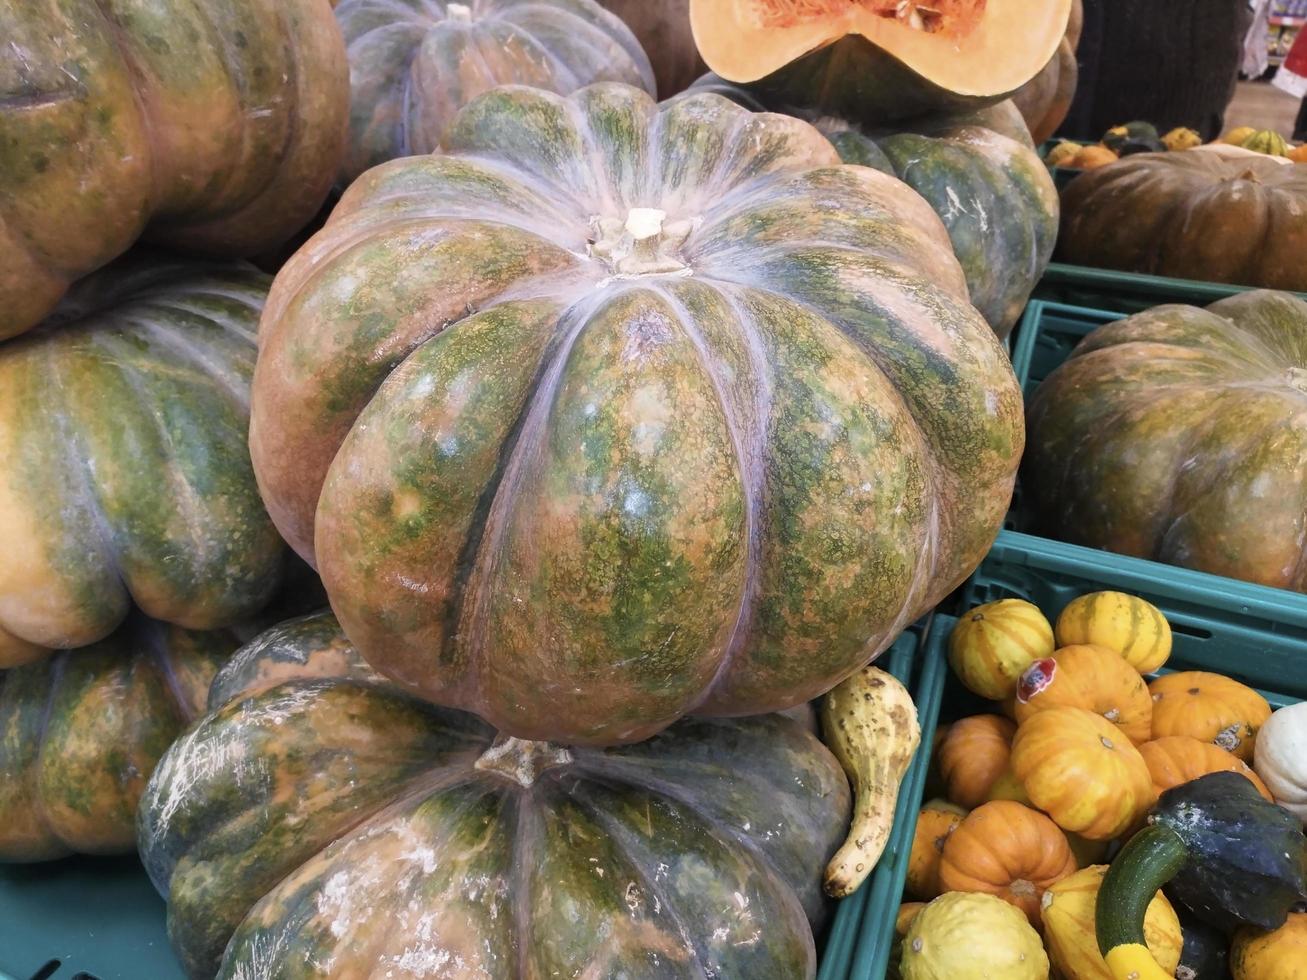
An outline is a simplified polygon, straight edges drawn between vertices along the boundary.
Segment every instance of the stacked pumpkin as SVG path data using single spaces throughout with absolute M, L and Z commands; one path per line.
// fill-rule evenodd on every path
M 990 545 L 1007 507 L 1024 438 L 1020 394 L 1000 342 L 1050 255 L 1057 203 L 1010 97 L 1063 45 L 1072 0 L 856 12 L 693 0 L 686 11 L 710 67 L 742 88 L 737 102 L 700 90 L 657 105 L 652 67 L 628 27 L 593 0 L 223 0 L 126 7 L 77 0 L 59 11 L 7 11 L 0 185 L 0 336 L 0 522 L 8 549 L 0 583 L 0 858 L 29 861 L 137 847 L 169 907 L 171 941 L 191 976 L 348 975 L 442 967 L 488 975 L 812 977 L 824 899 L 854 889 L 878 857 L 917 733 L 907 692 L 867 663 L 967 577 Z M 318 572 L 333 610 L 265 626 L 319 596 L 287 585 L 284 541 Z M 271 263 L 308 232 L 333 184 L 340 202 L 271 280 L 240 259 Z M 777 714 L 831 691 L 822 710 L 828 749 L 803 722 Z M 662 84 L 685 69 L 657 52 Z
M 1207 928 L 1229 931 L 1245 924 L 1235 943 L 1235 963 L 1251 948 L 1271 950 L 1258 962 L 1291 955 L 1301 925 L 1289 908 L 1307 894 L 1301 820 L 1289 811 L 1304 798 L 1299 735 L 1294 727 L 1301 705 L 1275 713 L 1258 692 L 1225 676 L 1191 670 L 1153 675 L 1169 660 L 1171 628 L 1156 607 L 1134 596 L 1104 591 L 1080 597 L 1066 606 L 1052 627 L 1037 607 L 1020 599 L 1002 599 L 970 610 L 956 625 L 949 639 L 949 662 L 966 689 L 997 703 L 998 711 L 963 718 L 939 730 L 935 766 L 944 797 L 927 803 L 919 814 L 908 868 L 907 898 L 900 921 L 902 973 L 915 976 L 914 916 L 959 892 L 998 897 L 1024 914 L 1028 928 L 997 926 L 1009 914 L 988 903 L 975 906 L 967 929 L 956 929 L 934 955 L 946 962 L 967 963 L 977 977 L 1015 958 L 1035 964 L 1031 977 L 1051 964 L 1067 980 L 1142 976 L 1139 957 L 1115 949 L 1142 942 L 1156 976 L 1212 976 L 1209 946 L 1224 955 L 1230 942 L 1210 942 Z M 1143 842 L 1175 825 L 1189 849 L 1164 868 Z M 1262 885 L 1229 884 L 1230 861 L 1251 863 Z M 1284 798 L 1278 801 L 1251 766 L 1253 752 Z M 1188 866 L 1171 885 L 1180 913 L 1160 888 L 1183 860 Z M 1235 980 L 1281 976 L 1240 964 Z M 1198 842 L 1188 833 L 1186 818 L 1211 836 Z M 1104 860 L 1125 840 L 1131 841 L 1109 868 Z M 1220 878 L 1235 891 L 1213 897 Z

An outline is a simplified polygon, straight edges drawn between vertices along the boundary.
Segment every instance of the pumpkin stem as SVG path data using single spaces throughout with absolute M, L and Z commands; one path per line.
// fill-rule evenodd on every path
M 1178 873 L 1188 860 L 1189 852 L 1181 837 L 1168 827 L 1155 824 L 1137 833 L 1125 846 L 1110 866 L 1105 876 L 1096 901 L 1096 931 L 1098 945 L 1115 980 L 1161 980 L 1172 977 L 1158 965 L 1147 948 L 1144 933 L 1146 910 L 1158 891 Z
M 632 208 L 624 221 L 607 217 L 596 217 L 592 222 L 595 233 L 589 249 L 590 256 L 604 260 L 619 276 L 637 276 L 667 274 L 689 275 L 691 271 L 679 253 L 696 225 L 694 220 L 667 221 L 666 211 L 653 208 Z
M 534 784 L 539 775 L 547 769 L 572 763 L 574 758 L 567 748 L 545 741 L 527 740 L 502 736 L 479 757 L 474 765 L 475 769 L 497 774 L 528 788 Z
M 470 23 L 472 19 L 472 11 L 471 7 L 465 4 L 455 3 L 449 3 L 446 8 L 447 19 L 462 23 Z

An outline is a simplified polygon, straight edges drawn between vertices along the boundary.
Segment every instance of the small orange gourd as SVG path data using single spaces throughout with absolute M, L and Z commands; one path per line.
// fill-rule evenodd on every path
M 991 788 L 1009 769 L 1011 746 L 1017 727 L 1010 719 L 988 714 L 968 717 L 951 724 L 940 741 L 937 758 L 948 799 L 954 803 L 967 808 L 973 808 L 986 801 Z
M 1231 970 L 1235 980 L 1303 980 L 1307 975 L 1307 912 L 1292 912 L 1283 927 L 1269 932 L 1249 927 L 1241 929 L 1236 933 L 1231 953 Z
M 1016 719 L 1019 724 L 1041 711 L 1057 707 L 1078 707 L 1102 716 L 1136 744 L 1148 741 L 1151 735 L 1153 704 L 1148 688 L 1140 674 L 1115 651 L 1101 646 L 1083 644 L 1064 647 L 1048 658 L 1035 661 L 1023 673 L 1018 682 L 1015 706 Z
M 1123 834 L 1142 817 L 1156 799 L 1149 770 L 1139 750 L 1110 722 L 1098 714 L 1077 707 L 1059 707 L 1034 714 L 1019 726 L 1012 745 L 1011 766 L 1034 805 L 1048 814 L 1064 830 L 1094 840 L 1108 840 Z
M 1232 771 L 1248 778 L 1264 798 L 1271 802 L 1275 802 L 1267 787 L 1253 769 L 1231 753 L 1211 743 L 1189 736 L 1179 735 L 1160 738 L 1140 746 L 1140 752 L 1148 767 L 1156 792 L 1160 795 L 1163 791 L 1213 772 Z
M 905 890 L 908 895 L 929 901 L 940 894 L 938 875 L 943 848 L 948 838 L 967 815 L 967 810 L 943 800 L 931 800 L 919 812 L 908 864 Z
M 1154 739 L 1176 735 L 1187 735 L 1215 745 L 1230 752 L 1246 763 L 1252 761 L 1256 735 L 1272 712 L 1269 703 L 1253 689 L 1228 677 L 1210 672 L 1186 671 L 1161 676 L 1149 684 L 1149 688 L 1153 701 L 1153 721 L 1152 734 Z
M 995 801 L 983 805 L 968 815 L 946 841 L 940 865 L 939 880 L 942 891 L 982 892 L 994 895 L 1021 909 L 1037 929 L 1041 923 L 1041 900 L 1046 889 L 1077 870 L 1077 863 L 1065 835 L 1053 821 L 1043 814 L 1013 801 Z

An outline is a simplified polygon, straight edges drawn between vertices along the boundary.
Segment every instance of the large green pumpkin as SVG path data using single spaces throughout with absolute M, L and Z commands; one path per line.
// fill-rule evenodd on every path
M 0 575 L 0 668 L 38 659 L 54 648 L 79 647 L 104 638 L 124 620 L 133 601 L 152 617 L 194 629 L 213 629 L 247 618 L 267 602 L 277 583 L 284 548 L 258 497 L 247 446 L 249 384 L 254 367 L 256 325 L 270 279 L 244 265 L 189 262 L 138 253 L 77 284 L 45 328 L 0 346 Z
M 956 255 L 964 271 L 971 300 L 1001 338 L 1009 335 L 1051 258 L 1058 229 L 1058 193 L 1016 107 L 1009 101 L 984 109 L 955 113 L 938 113 L 881 128 L 866 127 L 840 119 L 777 104 L 770 108 L 807 118 L 832 141 L 844 162 L 871 167 L 898 177 L 924 197 L 945 224 Z M 709 75 L 698 81 L 693 90 L 717 92 L 757 112 L 766 108 L 755 92 Z
M 447 128 L 462 105 L 497 85 L 524 84 L 565 94 L 595 82 L 616 80 L 654 91 L 654 78 L 648 59 L 626 24 L 592 0 L 473 0 L 465 3 L 442 0 L 341 0 L 335 10 L 348 46 L 351 91 L 350 136 L 342 177 L 345 184 L 373 165 L 402 156 L 437 151 Z
M 137 806 L 149 777 L 161 755 L 192 719 L 203 713 L 209 687 L 218 669 L 240 643 L 229 631 L 194 632 L 136 615 L 106 640 L 35 663 L 0 672 L 0 861 L 40 861 L 75 853 L 114 854 L 134 851 Z
M 921 198 L 887 175 L 841 163 L 833 147 L 810 125 L 788 117 L 753 114 L 713 94 L 658 105 L 634 87 L 595 85 L 569 98 L 518 88 L 490 92 L 464 109 L 447 140 L 449 153 L 378 166 L 352 186 L 326 227 L 279 273 L 261 326 L 250 441 L 264 498 L 288 541 L 315 560 L 345 630 L 377 669 L 433 701 L 474 711 L 512 735 L 575 742 L 633 741 L 649 736 L 685 713 L 748 714 L 785 708 L 823 692 L 869 660 L 966 576 L 991 544 L 1006 507 L 1023 438 L 1019 394 L 1004 351 L 974 308 L 942 224 Z
M 143 235 L 150 241 L 218 255 L 251 256 L 280 243 L 304 225 L 322 203 L 341 161 L 348 104 L 348 73 L 343 44 L 327 0 L 12 0 L 0 6 L 0 339 L 24 332 L 51 311 L 72 281 L 106 264 Z
M 841 766 L 811 733 L 785 717 L 683 721 L 650 741 L 618 749 L 574 749 L 501 737 L 470 715 L 437 708 L 383 681 L 360 663 L 329 614 L 275 628 L 238 654 L 213 684 L 209 713 L 168 751 L 151 781 L 139 815 L 143 862 L 169 904 L 169 935 L 188 973 L 195 978 L 281 978 L 442 975 L 507 979 L 532 977 L 804 978 L 816 973 L 811 922 L 822 917 L 821 869 L 847 830 L 851 797 Z
M 1307 292 L 1307 169 L 1276 158 L 1232 147 L 1201 147 L 1190 151 L 1136 154 L 1109 166 L 1084 172 L 1062 191 L 1062 224 L 1057 250 L 1059 261 L 1157 275 Z
M 1303 520 L 1307 509 L 1307 303 L 1283 292 L 1253 291 L 1219 301 L 1206 309 L 1165 305 L 1095 330 L 1038 388 L 1029 404 L 1030 443 L 1022 477 L 1043 531 L 1065 540 L 1288 589 L 1307 591 Z

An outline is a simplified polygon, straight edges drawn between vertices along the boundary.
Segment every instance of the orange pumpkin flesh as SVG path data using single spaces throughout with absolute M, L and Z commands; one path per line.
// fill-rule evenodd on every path
M 1015 802 L 995 800 L 976 809 L 948 837 L 941 857 L 939 880 L 942 891 L 982 892 L 994 895 L 1021 909 L 1035 928 L 1040 926 L 1042 894 L 1049 887 L 1077 870 L 1077 862 L 1065 836 L 1055 823 L 1043 814 Z
M 1038 74 L 1057 51 L 1069 22 L 1073 0 L 727 0 L 691 0 L 691 20 L 696 44 L 711 70 L 733 82 L 754 82 L 810 53 L 850 36 L 882 51 L 943 90 L 965 96 L 996 99 L 1008 95 Z
M 1211 743 L 1190 736 L 1178 735 L 1163 737 L 1139 746 L 1139 750 L 1147 765 L 1156 791 L 1159 795 L 1166 790 L 1213 772 L 1231 771 L 1247 777 L 1267 801 L 1276 802 L 1258 775 L 1245 763 L 1231 753 Z

